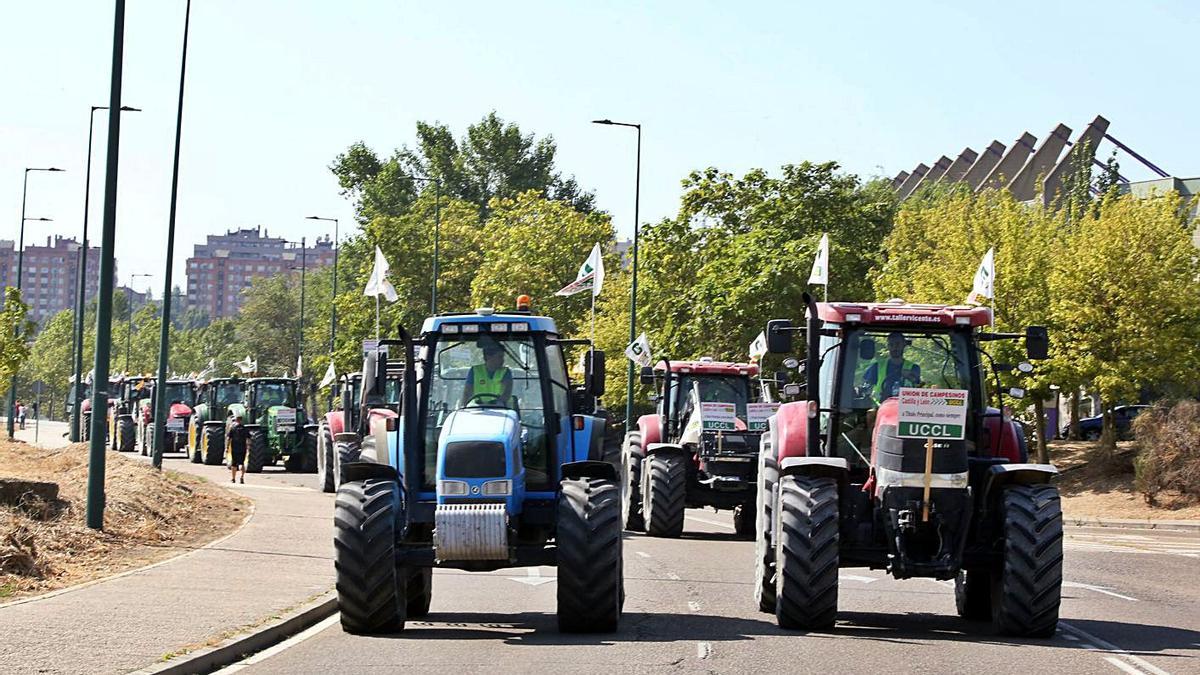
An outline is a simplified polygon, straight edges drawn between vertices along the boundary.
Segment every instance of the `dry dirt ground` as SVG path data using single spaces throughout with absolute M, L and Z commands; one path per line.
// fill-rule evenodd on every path
M 106 457 L 106 481 L 107 503 L 104 532 L 86 528 L 87 445 L 78 444 L 50 451 L 20 442 L 0 442 L 0 476 L 54 482 L 59 484 L 59 499 L 53 503 L 26 500 L 21 506 L 0 505 L 0 602 L 57 589 L 126 571 L 193 550 L 236 529 L 250 512 L 251 501 L 197 477 L 168 470 L 159 472 L 147 464 L 109 452 Z
M 1118 453 L 1116 465 L 1102 471 L 1089 463 L 1089 455 L 1099 443 L 1090 441 L 1055 441 L 1050 444 L 1050 456 L 1053 463 L 1063 472 L 1059 484 L 1065 515 L 1069 517 L 1090 517 L 1110 519 L 1171 520 L 1200 520 L 1200 503 L 1186 499 L 1177 494 L 1160 494 L 1158 506 L 1150 506 L 1136 488 L 1133 464 L 1133 442 L 1118 442 Z

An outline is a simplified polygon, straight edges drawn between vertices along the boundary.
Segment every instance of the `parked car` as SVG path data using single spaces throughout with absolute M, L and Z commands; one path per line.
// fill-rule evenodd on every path
M 1127 438 L 1131 432 L 1132 420 L 1149 407 L 1148 405 L 1122 405 L 1112 408 L 1114 416 L 1118 438 Z M 1098 440 L 1101 435 L 1103 424 L 1103 415 L 1081 419 L 1079 423 L 1079 432 L 1081 437 L 1087 440 Z M 1063 437 L 1068 436 L 1069 426 L 1064 426 L 1062 431 Z

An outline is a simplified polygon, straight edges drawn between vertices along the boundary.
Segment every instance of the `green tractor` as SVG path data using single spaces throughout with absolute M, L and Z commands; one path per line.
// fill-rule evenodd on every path
M 247 441 L 246 472 L 259 474 L 265 465 L 273 465 L 282 458 L 287 471 L 312 473 L 316 471 L 317 424 L 311 424 L 302 406 L 296 378 L 253 378 L 246 381 L 243 402 L 229 406 L 229 423 L 242 425 L 248 430 Z
M 188 446 L 191 462 L 209 465 L 221 465 L 225 452 L 225 427 L 230 406 L 243 402 L 246 380 L 236 377 L 210 379 L 200 383 L 198 390 L 192 423 L 189 427 Z
M 108 443 L 111 450 L 123 452 L 130 452 L 136 450 L 136 423 L 135 419 L 142 401 L 150 397 L 150 378 L 143 376 L 122 377 L 116 384 L 116 396 L 109 401 L 108 428 Z

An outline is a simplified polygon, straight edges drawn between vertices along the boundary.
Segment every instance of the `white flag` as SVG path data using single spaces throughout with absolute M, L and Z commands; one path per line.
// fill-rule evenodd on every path
M 398 298 L 396 290 L 386 277 L 389 266 L 380 248 L 376 246 L 373 270 L 364 290 L 364 295 L 377 297 L 382 295 L 390 302 L 395 302 Z
M 751 363 L 758 363 L 763 355 L 767 354 L 767 347 L 765 331 L 759 333 L 749 346 L 749 355 Z
M 652 358 L 650 346 L 646 335 L 643 331 L 636 340 L 629 344 L 625 352 L 628 358 L 642 367 L 649 367 L 652 362 Z
M 296 378 L 300 378 L 303 376 L 302 363 L 302 355 L 298 355 L 298 358 L 296 366 Z
M 560 296 L 569 296 L 590 288 L 595 298 L 601 292 L 604 276 L 604 270 L 600 245 L 597 243 L 578 271 L 576 280 L 559 290 L 555 295 Z
M 251 359 L 248 355 L 245 360 L 232 364 L 236 367 L 244 374 L 254 373 L 257 369 L 257 362 Z
M 989 248 L 982 261 L 974 277 L 973 288 L 967 299 L 968 304 L 982 304 L 981 299 L 992 299 L 994 295 L 994 279 L 995 275 L 994 264 L 994 248 Z
M 819 243 L 816 256 L 808 282 L 809 284 L 828 285 L 829 242 L 828 235 L 824 233 Z
M 336 374 L 333 361 L 331 358 L 328 368 L 318 386 L 319 390 L 331 385 L 336 379 Z

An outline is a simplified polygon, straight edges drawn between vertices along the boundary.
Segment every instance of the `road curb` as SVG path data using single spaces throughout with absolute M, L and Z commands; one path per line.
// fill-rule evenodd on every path
M 1167 530 L 1195 532 L 1200 532 L 1200 521 L 1160 520 L 1120 519 L 1104 519 L 1092 517 L 1077 517 L 1065 516 L 1064 519 L 1068 525 L 1079 527 L 1094 527 L 1120 529 Z
M 207 673 L 235 663 L 249 655 L 263 650 L 322 621 L 337 612 L 337 598 L 332 590 L 294 612 L 248 634 L 232 638 L 216 646 L 203 649 L 136 671 L 131 675 L 188 675 L 196 673 Z

